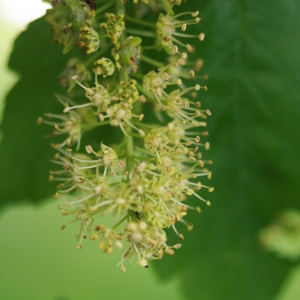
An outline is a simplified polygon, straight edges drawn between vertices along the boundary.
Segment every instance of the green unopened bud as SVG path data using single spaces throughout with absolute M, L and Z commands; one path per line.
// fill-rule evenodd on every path
M 103 57 L 100 59 L 99 59 L 95 62 L 94 63 L 96 66 L 93 70 L 96 75 L 102 75 L 104 79 L 105 78 L 112 75 L 115 69 L 115 65 L 114 64 L 110 59 Z
M 140 56 L 140 52 L 141 48 L 140 45 L 142 41 L 140 37 L 134 37 L 132 36 L 127 38 L 120 44 L 120 49 L 119 47 L 118 52 L 120 57 L 119 61 L 121 65 L 121 66 L 130 67 L 135 73 L 137 69 L 137 61 Z

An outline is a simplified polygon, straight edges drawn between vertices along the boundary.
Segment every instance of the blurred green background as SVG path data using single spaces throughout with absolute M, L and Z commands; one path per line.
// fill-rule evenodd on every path
M 53 94 L 58 87 L 53 80 L 67 60 L 61 54 L 61 48 L 48 43 L 50 37 L 48 28 L 42 20 L 35 22 L 18 38 L 9 65 L 22 76 L 7 97 L 7 104 L 1 128 L 3 139 L 0 145 L 0 233 L 1 238 L 0 257 L 0 299 L 53 299 L 57 300 L 98 299 L 169 299 L 244 300 L 263 299 L 289 300 L 300 299 L 300 269 L 297 256 L 292 260 L 277 244 L 286 245 L 285 250 L 293 247 L 292 242 L 300 239 L 300 226 L 289 222 L 279 225 L 285 229 L 283 237 L 278 237 L 277 227 L 270 227 L 268 241 L 260 235 L 262 229 L 271 224 L 287 209 L 300 209 L 300 158 L 300 125 L 300 33 L 300 2 L 295 0 L 276 0 L 271 3 L 267 0 L 239 1 L 204 0 L 200 1 L 188 1 L 184 6 L 191 10 L 199 9 L 202 20 L 194 32 L 203 31 L 207 37 L 192 58 L 201 57 L 205 62 L 203 70 L 209 76 L 207 93 L 201 95 L 202 106 L 214 112 L 209 121 L 211 149 L 206 155 L 214 161 L 212 183 L 216 190 L 210 197 L 213 206 L 204 209 L 201 215 L 189 214 L 189 219 L 195 226 L 193 232 L 188 232 L 182 248 L 173 256 L 151 264 L 149 271 L 127 263 L 125 275 L 115 266 L 121 253 L 110 256 L 103 255 L 94 243 L 85 243 L 81 251 L 76 250 L 74 236 L 78 228 L 75 224 L 64 231 L 59 230 L 60 225 L 65 221 L 58 212 L 52 199 L 45 199 L 53 190 L 44 177 L 49 167 L 48 161 L 53 153 L 47 150 L 49 142 L 41 138 L 48 129 L 37 128 L 35 121 L 37 116 L 53 108 Z M 18 77 L 6 68 L 14 37 L 18 34 L 21 25 L 15 25 L 5 15 L 1 19 L 0 31 L 2 39 L 0 60 L 1 78 L 0 96 L 2 100 Z M 37 6 L 40 0 L 27 0 L 10 4 L 17 20 Z M 170 234 L 171 243 L 178 241 Z M 1 6 L 8 2 L 0 0 Z

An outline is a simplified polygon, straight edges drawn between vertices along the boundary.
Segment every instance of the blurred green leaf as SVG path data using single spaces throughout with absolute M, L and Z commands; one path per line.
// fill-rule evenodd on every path
M 1 126 L 3 138 L 0 144 L 0 181 L 1 197 L 0 206 L 8 203 L 27 199 L 38 201 L 53 192 L 53 187 L 47 181 L 50 165 L 49 159 L 54 155 L 49 146 L 51 140 L 42 138 L 51 132 L 51 128 L 44 126 L 37 126 L 37 117 L 50 110 L 55 112 L 59 106 L 53 93 L 61 91 L 56 79 L 67 58 L 61 54 L 61 48 L 51 44 L 49 26 L 41 19 L 30 24 L 29 28 L 17 38 L 8 66 L 19 73 L 21 77 L 6 98 L 6 105 Z
M 279 212 L 288 207 L 299 208 L 300 186 L 298 182 L 300 177 L 299 159 L 300 147 L 300 127 L 298 123 L 300 116 L 300 33 L 300 2 L 287 0 L 265 1 L 235 1 L 207 0 L 196 3 L 202 19 L 197 30 L 206 34 L 206 39 L 196 53 L 205 60 L 204 70 L 210 77 L 208 81 L 208 92 L 202 96 L 202 106 L 211 110 L 214 114 L 208 121 L 209 125 L 211 149 L 203 158 L 212 158 L 214 162 L 212 169 L 213 175 L 211 183 L 216 189 L 214 193 L 207 196 L 212 203 L 211 207 L 204 209 L 201 216 L 195 216 L 190 213 L 186 219 L 194 224 L 194 231 L 186 234 L 182 249 L 178 250 L 173 258 L 167 258 L 155 264 L 161 278 L 180 273 L 182 277 L 182 286 L 188 299 L 203 299 L 207 300 L 226 299 L 235 300 L 272 299 L 291 264 L 287 261 L 278 259 L 272 254 L 266 254 L 259 244 L 257 235 L 260 229 L 272 221 Z M 195 3 L 189 1 L 187 10 L 195 10 Z M 169 244 L 178 242 L 175 238 Z
M 85 299 L 89 300 L 100 299 L 144 300 L 163 299 L 184 300 L 177 286 L 178 280 L 174 280 L 167 285 L 163 285 L 155 279 L 151 269 L 143 269 L 130 263 L 126 265 L 127 270 L 125 274 L 116 266 L 122 255 L 123 250 L 118 249 L 111 255 L 103 254 L 98 246 L 98 241 L 84 243 L 82 250 L 75 249 L 76 239 L 74 235 L 78 232 L 78 226 L 74 224 L 62 231 L 59 229 L 63 218 L 54 207 L 51 201 L 37 209 L 29 206 L 20 206 L 16 208 L 6 210 L 0 217 L 0 235 L 5 242 L 0 248 L 0 279 L 1 283 L 0 294 L 0 299 L 6 300 L 10 299 L 35 300 L 80 300 Z
M 259 234 L 260 241 L 266 250 L 276 253 L 280 257 L 285 258 L 292 261 L 297 261 L 300 256 L 300 210 L 287 210 L 281 213 L 276 220 L 266 227 L 261 230 Z

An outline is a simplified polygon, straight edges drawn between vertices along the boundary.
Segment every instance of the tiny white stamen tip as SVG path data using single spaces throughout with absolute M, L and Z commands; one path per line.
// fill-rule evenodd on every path
M 204 40 L 205 36 L 205 34 L 204 33 L 200 33 L 199 36 L 199 40 L 202 41 Z
M 178 61 L 177 62 L 181 65 L 185 65 L 185 61 L 182 59 L 178 59 Z
M 93 153 L 93 149 L 92 146 L 88 145 L 86 145 L 85 148 L 86 152 L 89 154 Z
M 176 250 L 177 249 L 181 248 L 182 245 L 181 244 L 177 244 L 173 246 Z
M 69 112 L 71 108 L 68 106 L 64 108 L 63 112 L 65 113 Z
M 103 122 L 104 120 L 104 115 L 103 114 L 99 114 L 98 116 L 100 121 Z
M 139 131 L 138 131 L 141 136 L 144 137 L 145 136 L 145 132 L 144 131 L 140 129 Z
M 79 76 L 75 75 L 71 77 L 72 80 L 76 80 L 78 77 Z
M 94 95 L 94 91 L 90 88 L 87 88 L 86 90 L 87 94 L 91 96 L 92 95 Z
M 139 265 L 142 267 L 148 267 L 147 262 L 146 260 L 142 259 L 141 261 L 140 259 Z
M 125 274 L 126 270 L 126 269 L 124 265 L 121 265 L 121 269 Z
M 174 128 L 174 123 L 169 123 L 168 125 L 168 129 L 171 130 L 175 129 Z

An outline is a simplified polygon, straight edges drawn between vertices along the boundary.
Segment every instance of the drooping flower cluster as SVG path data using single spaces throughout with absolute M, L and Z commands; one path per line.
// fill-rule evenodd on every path
M 124 260 L 136 255 L 138 264 L 143 267 L 148 267 L 148 261 L 162 258 L 164 254 L 173 255 L 175 250 L 180 248 L 181 244 L 169 245 L 165 229 L 172 227 L 180 240 L 184 239 L 183 234 L 177 231 L 176 222 L 182 222 L 190 231 L 194 226 L 185 220 L 188 209 L 200 212 L 200 206 L 193 207 L 186 202 L 191 195 L 210 206 L 210 202 L 200 195 L 201 188 L 206 188 L 210 193 L 214 189 L 202 184 L 197 178 L 204 176 L 210 177 L 212 173 L 205 167 L 212 161 L 202 159 L 202 150 L 209 150 L 209 143 L 201 140 L 209 134 L 203 129 L 206 125 L 206 118 L 212 114 L 209 110 L 201 108 L 198 92 L 208 89 L 195 81 L 198 64 L 190 68 L 189 54 L 196 46 L 184 43 L 181 38 L 195 38 L 203 40 L 204 34 L 197 35 L 185 34 L 188 26 L 199 23 L 198 11 L 174 14 L 173 9 L 180 7 L 182 1 L 133 1 L 115 0 L 108 3 L 104 1 L 92 1 L 64 0 L 69 10 L 71 21 L 61 28 L 60 35 L 71 34 L 78 47 L 84 46 L 87 54 L 94 53 L 94 83 L 90 82 L 88 74 L 89 59 L 84 68 L 78 59 L 72 59 L 64 73 L 64 83 L 70 85 L 69 92 L 74 89 L 74 83 L 86 94 L 81 97 L 80 104 L 69 96 L 56 95 L 58 99 L 64 107 L 60 115 L 48 113 L 44 118 L 39 118 L 39 122 L 54 126 L 54 135 L 67 134 L 67 138 L 53 147 L 57 152 L 53 160 L 56 167 L 50 174 L 49 180 L 58 182 L 57 191 L 53 197 L 62 201 L 58 206 L 63 216 L 73 215 L 71 222 L 78 221 L 81 225 L 78 237 L 77 248 L 81 249 L 83 240 L 89 235 L 91 240 L 98 240 L 100 249 L 105 253 L 112 254 L 114 247 L 125 248 L 119 265 L 125 271 Z M 108 125 L 119 128 L 123 135 L 123 141 L 110 145 L 104 144 L 105 136 L 94 135 L 95 139 L 82 146 L 81 139 L 83 134 L 98 127 Z M 57 35 L 61 20 L 56 25 L 54 16 L 66 16 L 66 7 L 61 3 L 56 3 L 48 14 L 48 20 L 55 29 L 53 33 Z M 152 24 L 134 17 L 134 5 L 144 5 L 144 12 L 156 16 Z M 113 226 L 108 225 L 105 221 L 108 214 L 120 217 L 119 221 Z M 149 57 L 145 49 L 151 49 L 152 53 L 163 50 L 168 56 L 160 55 L 162 59 L 155 59 L 155 54 Z M 136 24 L 156 30 L 150 34 L 147 30 L 131 29 L 129 25 Z M 143 45 L 142 36 L 154 36 L 153 45 Z M 185 21 L 180 18 L 188 14 L 193 18 Z M 107 11 L 114 3 L 116 8 L 113 12 Z M 134 32 L 135 36 L 128 36 L 127 32 Z

